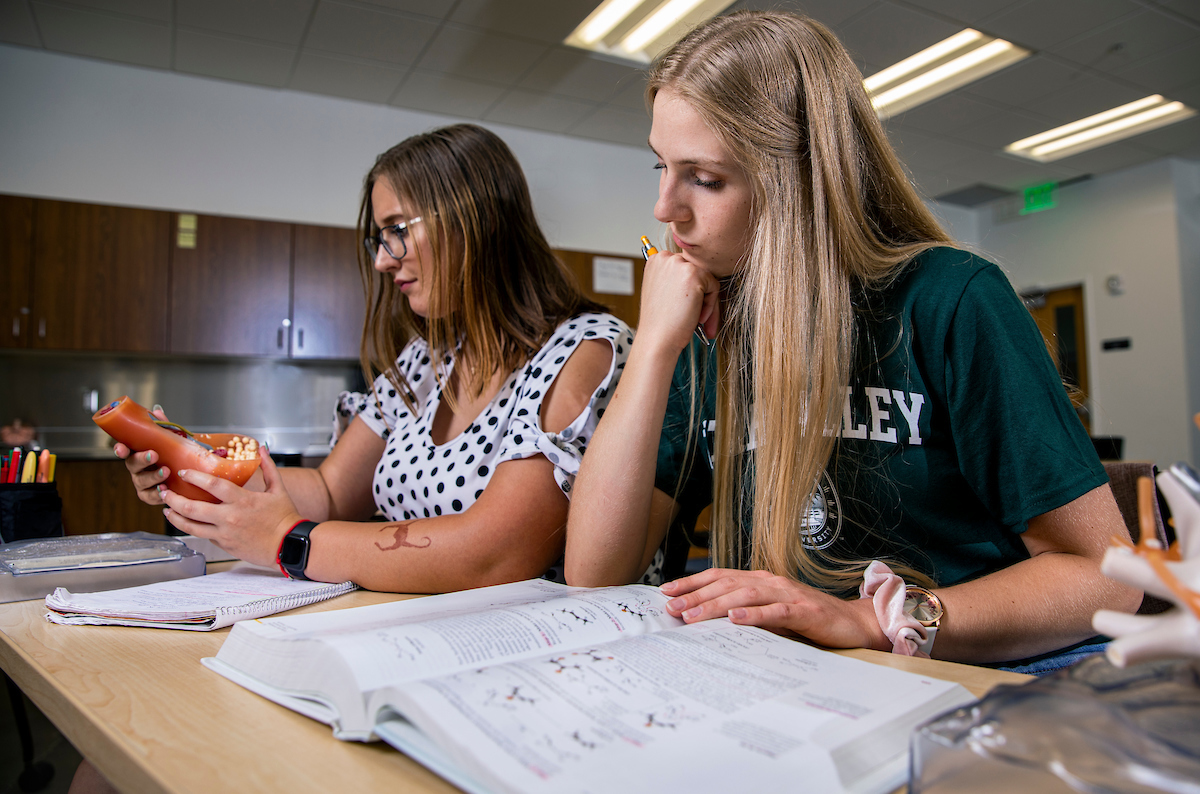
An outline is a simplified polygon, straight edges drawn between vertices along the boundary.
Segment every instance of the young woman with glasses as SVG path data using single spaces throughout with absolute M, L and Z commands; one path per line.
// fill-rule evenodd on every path
M 361 360 L 374 389 L 367 395 L 344 395 L 338 409 L 347 426 L 326 460 L 317 469 L 277 469 L 268 458 L 244 489 L 197 471 L 179 472 L 180 478 L 218 497 L 220 504 L 193 501 L 159 487 L 168 473 L 153 450 L 130 451 L 119 444 L 142 501 L 163 505 L 170 522 L 185 532 L 210 539 L 241 559 L 264 565 L 281 564 L 290 575 L 331 582 L 350 580 L 375 591 L 442 592 L 542 576 L 561 558 L 570 488 L 581 456 L 625 363 L 632 337 L 627 326 L 584 297 L 551 250 L 536 221 L 524 175 L 508 147 L 493 132 L 462 123 L 412 137 L 379 156 L 366 178 L 359 221 L 365 244 L 361 265 L 368 296 Z
M 1099 607 L 1134 610 L 1141 595 L 1101 575 L 1099 563 L 1113 535 L 1128 537 L 1104 473 L 1031 319 L 998 267 L 955 246 L 916 194 L 891 148 L 849 56 L 827 28 L 785 13 L 743 12 L 715 19 L 687 35 L 651 68 L 647 95 L 654 112 L 649 144 L 657 157 L 661 188 L 654 216 L 668 226 L 668 249 L 647 261 L 638 331 L 625 373 L 582 467 L 572 504 L 565 557 L 569 584 L 612 585 L 636 578 L 675 520 L 688 525 L 711 503 L 711 552 L 718 567 L 664 585 L 672 612 L 690 622 L 723 616 L 834 647 L 867 647 L 972 662 L 1009 662 L 1051 654 L 1062 664 L 1061 649 L 1092 639 L 1091 617 Z M 699 323 L 713 346 L 692 339 Z

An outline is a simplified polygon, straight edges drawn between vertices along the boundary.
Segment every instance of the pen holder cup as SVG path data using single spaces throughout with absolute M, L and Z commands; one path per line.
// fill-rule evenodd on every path
M 58 493 L 56 483 L 0 484 L 0 542 L 7 543 L 19 540 L 38 538 L 61 537 L 64 533 L 62 521 L 62 501 Z

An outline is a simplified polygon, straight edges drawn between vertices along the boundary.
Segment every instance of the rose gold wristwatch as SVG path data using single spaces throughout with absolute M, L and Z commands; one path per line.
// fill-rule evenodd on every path
M 912 617 L 926 629 L 926 640 L 918 644 L 918 650 L 930 655 L 935 637 L 944 613 L 944 607 L 939 597 L 931 591 L 925 588 L 913 585 L 907 585 L 904 606 L 904 613 Z

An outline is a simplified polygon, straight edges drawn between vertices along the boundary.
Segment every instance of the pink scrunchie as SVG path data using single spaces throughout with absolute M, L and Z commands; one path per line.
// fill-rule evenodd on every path
M 872 562 L 864 572 L 864 580 L 860 588 L 860 598 L 872 598 L 875 613 L 880 626 L 893 646 L 892 652 L 896 654 L 929 658 L 928 654 L 917 649 L 927 638 L 927 630 L 915 618 L 905 613 L 906 583 L 885 564 L 877 560 Z

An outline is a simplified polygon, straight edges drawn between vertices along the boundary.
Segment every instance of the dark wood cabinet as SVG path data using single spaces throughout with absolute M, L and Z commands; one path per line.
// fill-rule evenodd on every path
M 181 247 L 178 232 L 172 245 L 171 326 L 171 351 L 175 353 L 250 356 L 287 356 L 290 319 L 291 224 L 239 218 L 197 215 L 191 247 Z M 178 230 L 179 215 L 175 214 L 172 228 Z
M 197 215 L 0 195 L 0 348 L 14 348 L 314 359 L 358 359 L 366 301 L 358 263 L 359 239 L 354 229 L 207 215 Z M 635 295 L 594 294 L 592 287 L 593 253 L 559 250 L 558 254 L 588 294 L 632 326 L 636 326 L 643 263 L 633 259 Z M 186 219 L 184 234 L 180 230 L 180 217 Z
M 161 211 L 6 196 L 0 196 L 0 256 L 4 257 L 5 320 L 0 347 L 89 351 L 166 352 L 169 214 Z
M 63 523 L 66 534 L 71 535 L 141 531 L 163 534 L 165 529 L 162 507 L 145 504 L 138 499 L 124 463 L 118 459 L 107 460 L 60 460 L 56 466 L 57 489 L 63 502 Z
M 0 348 L 22 348 L 27 347 L 29 319 L 31 312 L 30 290 L 31 286 L 33 234 L 33 202 L 32 198 L 2 195 L 0 199 L 0 309 L 3 313 L 0 317 Z
M 293 238 L 291 356 L 299 359 L 358 358 L 365 307 L 365 297 L 356 254 L 361 244 L 354 229 L 305 225 L 295 225 Z

